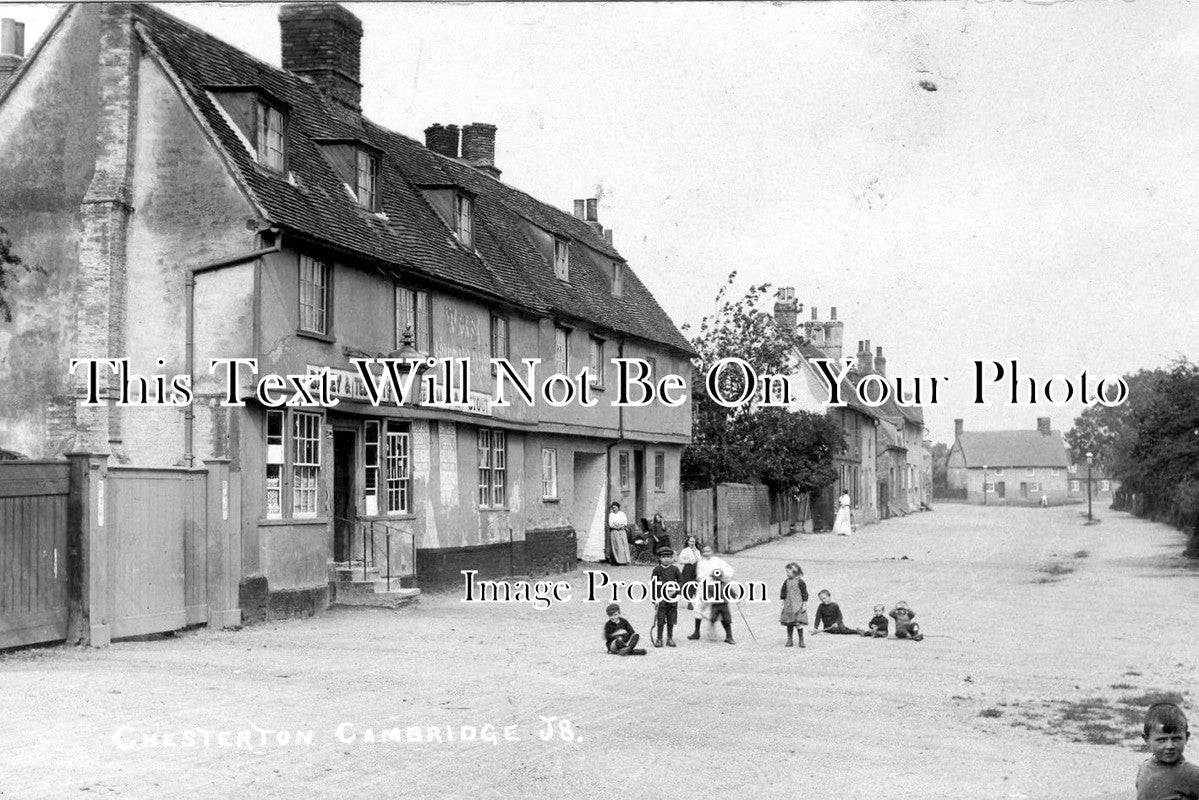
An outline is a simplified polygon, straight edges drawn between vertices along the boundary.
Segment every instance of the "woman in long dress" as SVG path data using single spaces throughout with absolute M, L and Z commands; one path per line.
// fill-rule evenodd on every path
M 839 535 L 846 536 L 850 535 L 852 531 L 851 516 L 851 507 L 852 501 L 849 492 L 845 490 L 839 500 L 839 508 L 836 515 L 834 525 L 834 532 Z
M 610 560 L 613 565 L 625 565 L 631 562 L 627 532 L 628 521 L 618 502 L 613 502 L 610 507 L 610 511 L 607 521 L 609 536 Z

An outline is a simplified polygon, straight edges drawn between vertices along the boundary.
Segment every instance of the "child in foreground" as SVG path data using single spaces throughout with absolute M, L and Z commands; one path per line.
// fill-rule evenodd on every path
M 914 641 L 921 641 L 924 637 L 920 630 L 918 623 L 914 623 L 915 612 L 902 599 L 888 615 L 896 621 L 895 636 L 900 639 L 909 638 Z
M 609 618 L 604 627 L 604 635 L 608 652 L 610 654 L 625 656 L 636 655 L 646 655 L 647 651 L 636 647 L 639 638 L 628 621 L 620 615 L 621 610 L 619 604 L 611 603 L 606 608 L 606 612 Z
M 863 636 L 878 638 L 886 638 L 889 630 L 889 621 L 885 613 L 885 605 L 876 605 L 874 608 L 874 615 L 869 622 L 868 629 L 862 632 Z
M 673 632 L 678 616 L 678 600 L 664 600 L 658 601 L 655 617 L 656 635 L 653 641 L 655 647 L 663 647 L 663 628 L 667 629 L 665 645 L 669 647 L 676 647 L 673 637 Z M 681 591 L 682 583 L 682 575 L 678 567 L 673 564 L 673 550 L 667 546 L 658 550 L 659 565 L 652 570 L 651 581 L 656 581 L 665 587 L 672 584 L 675 592 Z
M 786 564 L 787 577 L 781 587 L 780 598 L 783 602 L 779 623 L 787 628 L 787 647 L 793 647 L 793 632 L 798 631 L 798 647 L 805 648 L 803 626 L 808 623 L 806 608 L 808 593 L 802 570 L 796 562 Z
M 831 592 L 826 589 L 818 593 L 820 603 L 817 608 L 813 628 L 815 633 L 823 625 L 825 633 L 833 634 L 858 635 L 862 632 L 857 629 L 847 627 L 844 623 L 843 616 L 838 604 L 831 600 Z
M 1182 800 L 1186 798 L 1199 798 L 1199 767 L 1184 760 L 1183 753 L 1189 734 L 1186 716 L 1178 706 L 1172 703 L 1159 703 L 1153 705 L 1147 710 L 1144 722 L 1143 737 L 1149 748 L 1151 756 L 1139 768 L 1136 781 L 1137 800 Z

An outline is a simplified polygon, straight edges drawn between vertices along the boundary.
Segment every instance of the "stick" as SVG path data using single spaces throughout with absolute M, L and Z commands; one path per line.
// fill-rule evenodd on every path
M 738 601 L 736 604 L 738 608 L 740 614 L 747 629 L 750 633 L 752 638 L 756 643 L 756 637 L 753 633 L 752 628 L 749 626 L 748 621 L 742 609 L 742 601 Z

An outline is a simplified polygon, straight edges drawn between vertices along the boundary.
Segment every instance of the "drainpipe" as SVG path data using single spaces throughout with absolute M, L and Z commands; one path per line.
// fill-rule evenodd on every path
M 194 352 L 195 336 L 195 315 L 194 302 L 196 279 L 197 275 L 256 260 L 268 254 L 281 251 L 282 235 L 276 232 L 273 245 L 236 256 L 226 258 L 188 268 L 185 280 L 185 368 L 191 387 L 195 386 Z M 194 438 L 194 400 L 184 408 L 184 462 L 189 469 L 195 465 Z
M 618 405 L 618 438 L 607 446 L 606 453 L 605 494 L 607 501 L 605 506 L 604 527 L 604 534 L 605 550 L 607 547 L 608 528 L 606 520 L 606 512 L 612 505 L 611 480 L 611 453 L 613 448 L 625 441 L 623 425 L 624 407 Z M 624 358 L 624 348 L 626 339 L 622 338 L 618 345 L 618 358 Z

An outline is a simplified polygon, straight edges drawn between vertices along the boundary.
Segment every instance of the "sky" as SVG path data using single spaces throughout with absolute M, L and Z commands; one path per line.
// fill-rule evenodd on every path
M 363 107 L 371 119 L 418 139 L 430 123 L 496 123 L 498 164 L 506 181 L 568 211 L 574 198 L 599 197 L 600 221 L 614 229 L 615 244 L 676 323 L 696 325 L 733 269 L 738 290 L 760 281 L 795 288 L 806 318 L 836 306 L 849 351 L 862 339 L 884 348 L 889 375 L 947 376 L 937 405 L 924 408 L 931 439 L 951 443 L 955 416 L 969 429 L 1035 428 L 1038 415 L 1067 431 L 1082 406 L 1008 406 L 1006 385 L 987 385 L 988 407 L 974 406 L 973 361 L 1017 360 L 1024 376 L 1102 376 L 1164 365 L 1179 355 L 1199 357 L 1196 201 L 1199 194 L 1199 8 L 1193 2 L 737 3 L 439 3 L 347 4 L 363 21 Z M 279 64 L 277 4 L 163 4 L 165 9 L 270 63 Z M 0 15 L 25 21 L 28 49 L 52 19 L 54 6 L 0 4 Z

